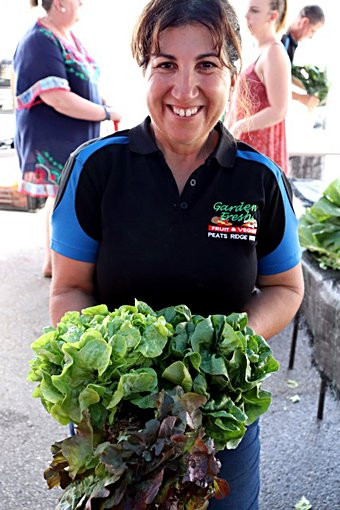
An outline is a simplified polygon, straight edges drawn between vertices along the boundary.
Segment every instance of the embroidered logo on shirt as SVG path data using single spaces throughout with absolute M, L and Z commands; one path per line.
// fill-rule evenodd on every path
M 247 204 L 243 202 L 236 205 L 229 205 L 222 202 L 217 202 L 213 205 L 213 209 L 218 214 L 212 217 L 208 226 L 208 238 L 220 239 L 241 240 L 256 242 L 257 226 L 257 221 L 254 215 L 258 208 L 258 206 L 254 204 Z

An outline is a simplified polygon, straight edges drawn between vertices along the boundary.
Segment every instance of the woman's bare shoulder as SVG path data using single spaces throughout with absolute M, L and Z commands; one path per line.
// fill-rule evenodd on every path
M 272 69 L 283 68 L 290 69 L 291 64 L 288 56 L 287 52 L 281 42 L 277 42 L 272 44 L 266 48 L 261 56 L 262 56 L 260 63 L 263 71 Z
M 260 77 L 261 77 L 261 81 L 265 81 L 264 76 L 270 74 L 279 72 L 280 74 L 284 69 L 286 73 L 290 68 L 290 63 L 288 55 L 284 47 L 281 42 L 274 42 L 266 47 L 262 52 L 260 57 L 256 65 L 255 70 Z
M 286 50 L 283 45 L 280 41 L 278 41 L 268 46 L 266 53 L 267 58 L 269 59 L 276 58 L 280 58 L 285 61 L 289 62 L 289 58 Z

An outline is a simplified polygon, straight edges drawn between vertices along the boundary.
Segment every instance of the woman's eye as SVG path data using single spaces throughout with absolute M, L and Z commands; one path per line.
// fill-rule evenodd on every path
M 214 63 L 209 61 L 204 61 L 199 63 L 199 67 L 204 70 L 210 70 L 217 67 L 218 66 Z
M 167 69 L 172 69 L 174 66 L 173 62 L 162 62 L 158 64 L 157 65 L 156 67 L 160 69 L 169 70 Z

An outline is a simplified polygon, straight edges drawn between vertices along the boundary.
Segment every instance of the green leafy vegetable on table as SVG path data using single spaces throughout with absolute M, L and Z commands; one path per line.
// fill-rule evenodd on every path
M 326 269 L 328 268 L 340 270 L 340 179 L 335 179 L 327 188 L 324 192 L 322 197 L 310 208 L 306 209 L 305 214 L 299 219 L 299 237 L 301 245 L 311 252 L 318 262 L 321 268 Z
M 306 90 L 307 94 L 312 95 L 318 97 L 320 101 L 320 105 L 324 105 L 329 91 L 330 86 L 327 77 L 326 71 L 321 71 L 318 66 L 313 66 L 309 65 L 301 66 L 292 65 L 292 75 L 296 78 L 302 83 Z
M 218 478 L 219 462 L 214 456 L 216 451 L 226 448 L 236 448 L 244 436 L 247 427 L 269 408 L 271 394 L 261 389 L 262 381 L 279 367 L 267 343 L 247 326 L 247 317 L 245 313 L 204 317 L 192 314 L 184 304 L 155 312 L 145 303 L 136 301 L 134 306 L 124 305 L 110 313 L 105 304 L 65 314 L 55 329 L 50 327 L 31 345 L 36 356 L 30 363 L 28 380 L 38 383 L 33 394 L 62 426 L 73 422 L 76 427 L 76 435 L 52 445 L 53 461 L 44 474 L 50 488 L 57 486 L 65 489 L 57 510 L 113 508 L 121 509 L 164 508 L 201 508 L 211 496 L 222 497 L 228 493 L 227 483 Z

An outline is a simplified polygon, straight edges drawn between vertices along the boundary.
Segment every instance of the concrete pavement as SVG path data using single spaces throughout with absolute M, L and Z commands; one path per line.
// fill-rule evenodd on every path
M 42 327 L 49 324 L 48 309 L 49 281 L 41 277 L 44 212 L 30 213 L 0 210 L 0 308 L 1 312 L 0 329 L 0 357 L 1 361 L 0 382 L 1 393 L 0 404 L 0 510 L 54 510 L 58 497 L 58 490 L 49 491 L 43 478 L 43 472 L 51 459 L 50 446 L 53 442 L 64 438 L 68 430 L 59 425 L 48 415 L 39 402 L 31 397 L 34 385 L 26 381 L 28 362 L 32 357 L 30 343 L 40 335 Z M 323 422 L 317 423 L 316 416 L 320 377 L 311 365 L 311 356 L 308 338 L 302 329 L 298 335 L 295 368 L 291 371 L 287 371 L 291 331 L 291 325 L 271 341 L 274 353 L 281 363 L 281 370 L 266 381 L 265 388 L 273 391 L 273 403 L 269 411 L 262 419 L 261 510 L 291 510 L 303 495 L 311 502 L 313 510 L 335 510 L 340 508 L 340 485 L 339 480 L 340 454 L 340 405 L 327 390 Z M 288 378 L 297 382 L 297 388 L 291 388 L 287 383 Z M 297 394 L 301 400 L 295 404 L 289 399 Z

